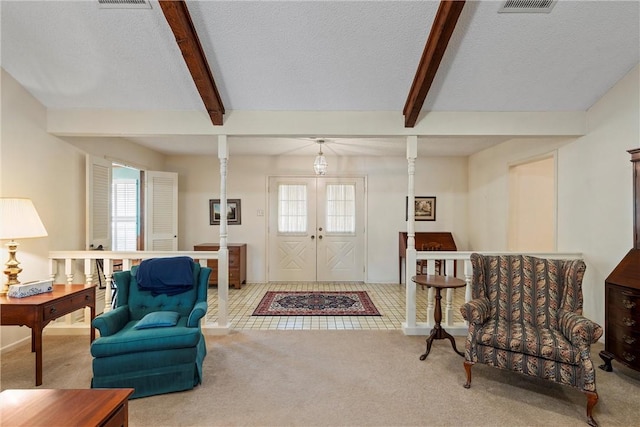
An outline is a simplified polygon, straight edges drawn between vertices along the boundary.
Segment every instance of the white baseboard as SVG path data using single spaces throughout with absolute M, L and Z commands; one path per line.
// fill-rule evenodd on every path
M 26 341 L 32 342 L 31 341 L 31 335 L 28 336 L 23 338 L 9 344 L 1 348 L 0 349 L 0 354 L 5 353 L 3 352 L 11 350 Z
M 46 327 L 43 331 L 43 335 L 83 335 L 90 336 L 90 328 L 84 324 L 80 323 L 78 324 L 51 324 Z
M 230 322 L 225 325 L 219 325 L 216 321 L 211 323 L 204 323 L 202 326 L 202 330 L 203 334 L 208 335 L 225 335 L 229 334 L 232 330 Z

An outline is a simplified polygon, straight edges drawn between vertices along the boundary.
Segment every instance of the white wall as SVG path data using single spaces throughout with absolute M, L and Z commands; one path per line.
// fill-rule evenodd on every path
M 556 166 L 554 157 L 546 157 L 546 158 L 509 167 L 509 211 L 508 250 L 516 252 L 552 252 L 556 250 L 556 201 L 555 174 Z
M 123 138 L 103 137 L 64 137 L 63 139 L 86 153 L 141 170 L 163 171 L 165 159 L 164 155 Z
M 408 185 L 406 158 L 351 157 L 328 158 L 331 175 L 358 175 L 367 177 L 367 283 L 395 283 L 398 277 L 398 232 L 406 231 L 405 212 L 405 201 Z M 266 252 L 267 244 L 267 184 L 269 176 L 311 175 L 313 157 L 238 156 L 229 158 L 227 198 L 241 198 L 242 225 L 228 225 L 229 243 L 247 242 L 247 280 L 251 282 L 263 282 L 267 280 Z M 212 156 L 168 156 L 165 169 L 179 173 L 179 250 L 192 250 L 194 243 L 218 242 L 219 226 L 209 226 L 208 199 L 219 198 L 219 160 Z M 467 246 L 466 202 L 467 180 L 467 158 L 436 157 L 416 160 L 416 196 L 437 196 L 437 213 L 435 222 L 421 222 L 416 225 L 416 231 L 452 231 L 459 249 L 464 250 Z M 265 216 L 257 216 L 257 210 L 265 211 Z
M 1 70 L 2 96 L 0 154 L 0 197 L 26 197 L 32 199 L 48 233 L 48 238 L 20 240 L 17 255 L 23 269 L 18 278 L 22 282 L 48 278 L 48 253 L 52 250 L 83 250 L 85 242 L 85 151 L 100 156 L 123 159 L 134 165 L 162 171 L 165 156 L 125 140 L 113 138 L 59 138 L 47 133 L 47 110 L 5 71 Z M 20 340 L 31 336 L 28 328 L 13 326 L 1 326 L 0 331 L 0 348 L 4 348 Z M 0 259 L 3 264 L 8 258 L 4 240 L 0 246 Z M 2 283 L 7 281 L 3 274 Z
M 558 205 L 557 209 L 558 227 L 557 250 L 583 252 L 587 267 L 583 286 L 584 300 L 584 314 L 598 322 L 604 324 L 604 279 L 632 246 L 632 170 L 626 150 L 638 147 L 640 142 L 639 71 L 638 65 L 619 82 L 588 111 L 588 130 L 585 136 L 571 140 L 563 139 L 514 139 L 469 157 L 469 241 L 471 250 L 503 251 L 507 249 L 506 229 L 508 206 L 508 165 L 550 153 L 557 149 L 558 173 Z
M 633 203 L 632 168 L 627 150 L 640 147 L 640 67 L 636 66 L 629 74 L 622 79 L 587 112 L 588 134 L 560 150 L 558 160 L 559 185 L 558 228 L 558 251 L 582 251 L 588 265 L 584 281 L 585 313 L 604 325 L 604 280 L 633 245 Z
M 560 147 L 575 141 L 575 138 L 516 138 L 478 153 L 469 157 L 469 192 L 468 196 L 469 210 L 469 238 L 470 250 L 485 251 L 508 251 L 509 177 L 509 166 L 552 153 Z
M 19 240 L 17 257 L 24 271 L 18 276 L 21 282 L 48 278 L 48 250 L 75 250 L 83 247 L 85 222 L 84 213 L 84 155 L 75 148 L 46 132 L 46 109 L 36 100 L 7 73 L 2 69 L 1 80 L 2 88 L 0 182 L 0 196 L 5 197 L 22 197 L 31 198 L 48 232 L 48 238 Z M 13 326 L 2 326 L 1 331 L 0 347 L 4 347 L 10 343 L 30 336 L 30 329 Z M 8 256 L 3 241 L 0 255 L 3 265 Z M 6 280 L 3 274 L 2 283 Z

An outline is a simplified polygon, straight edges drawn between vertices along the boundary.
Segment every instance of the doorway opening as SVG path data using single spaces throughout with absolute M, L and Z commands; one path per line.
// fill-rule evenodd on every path
M 144 242 L 142 238 L 142 227 L 141 206 L 140 202 L 141 196 L 141 171 L 130 167 L 117 164 L 113 164 L 112 171 L 112 185 L 111 246 L 112 250 L 117 251 L 128 251 L 143 250 Z
M 556 176 L 555 156 L 551 156 L 511 166 L 508 174 L 509 184 L 508 245 L 509 251 L 520 252 L 553 252 L 556 248 Z

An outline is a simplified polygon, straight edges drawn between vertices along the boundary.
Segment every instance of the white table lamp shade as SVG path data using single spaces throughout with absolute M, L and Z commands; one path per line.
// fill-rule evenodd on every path
M 17 239 L 43 237 L 48 235 L 46 230 L 31 200 L 23 198 L 0 198 L 0 239 Z

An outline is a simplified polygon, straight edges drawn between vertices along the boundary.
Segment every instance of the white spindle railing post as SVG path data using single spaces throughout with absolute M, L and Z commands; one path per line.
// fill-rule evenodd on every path
M 93 273 L 93 268 L 94 260 L 89 258 L 88 258 L 84 260 L 84 266 L 85 284 L 90 285 L 92 285 L 94 276 Z
M 87 257 L 84 261 L 84 274 L 85 278 L 84 282 L 88 285 L 92 285 L 94 276 L 93 271 L 93 265 L 95 264 L 95 260 Z M 85 307 L 84 312 L 84 323 L 91 323 L 90 314 L 91 310 L 89 307 Z
M 456 290 L 454 289 L 447 289 L 446 293 L 445 312 L 445 322 L 446 326 L 454 326 L 454 320 L 455 310 L 459 309 L 458 307 L 454 307 L 453 303 Z M 444 263 L 443 264 L 442 269 L 446 272 L 446 276 L 457 277 L 456 264 L 455 260 L 450 259 L 446 259 L 440 262 Z
M 436 269 L 436 260 L 427 260 L 427 270 L 428 274 L 432 275 L 437 274 Z
M 466 259 L 464 262 L 464 276 L 466 284 L 465 293 L 465 301 L 467 302 L 472 299 L 472 290 L 471 286 L 472 278 L 472 265 L 470 260 Z
M 68 258 L 66 259 L 65 260 L 65 275 L 67 279 L 67 284 L 73 284 L 74 275 L 73 272 L 73 259 Z
M 113 278 L 113 259 L 103 259 L 103 269 L 105 280 L 105 304 L 104 311 L 107 312 L 112 310 L 112 295 L 111 282 Z
M 427 326 L 430 328 L 435 325 L 434 312 L 435 314 L 435 290 L 433 287 L 429 287 L 427 295 Z
M 48 265 L 50 279 L 54 281 L 55 283 L 55 279 L 57 274 L 57 259 L 51 258 L 49 260 L 49 267 Z
M 453 321 L 454 312 L 453 301 L 454 289 L 448 288 L 446 291 L 445 306 L 445 310 L 444 321 L 446 326 L 452 326 L 454 322 Z
M 456 264 L 455 260 L 450 259 L 446 259 L 441 261 L 443 263 L 441 268 L 444 273 L 445 271 L 447 276 L 457 277 L 458 272 L 456 270 Z

